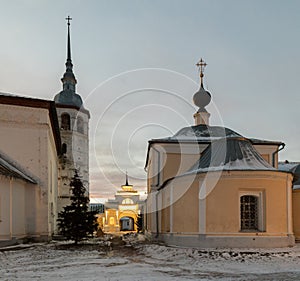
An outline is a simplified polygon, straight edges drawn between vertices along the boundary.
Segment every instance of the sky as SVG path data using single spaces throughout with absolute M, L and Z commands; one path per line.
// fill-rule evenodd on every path
M 193 94 L 199 89 L 199 74 L 195 64 L 202 57 L 208 64 L 205 70 L 204 84 L 212 96 L 212 101 L 206 108 L 211 114 L 210 125 L 224 125 L 247 137 L 283 141 L 287 146 L 279 153 L 280 160 L 300 161 L 300 127 L 298 122 L 300 114 L 299 82 L 300 48 L 300 1 L 255 0 L 251 1 L 229 0 L 199 0 L 99 1 L 48 1 L 44 0 L 8 1 L 0 0 L 0 36 L 1 40 L 0 55 L 0 92 L 9 93 L 52 100 L 62 87 L 60 79 L 65 71 L 66 49 L 66 18 L 69 14 L 72 18 L 71 27 L 72 57 L 77 84 L 77 92 L 84 99 L 84 106 L 91 112 L 90 127 L 90 191 L 93 197 L 112 197 L 125 179 L 124 172 L 128 171 L 130 181 L 141 193 L 146 190 L 146 174 L 144 170 L 148 139 L 171 136 L 184 126 L 194 125 L 193 115 L 197 109 L 192 102 Z

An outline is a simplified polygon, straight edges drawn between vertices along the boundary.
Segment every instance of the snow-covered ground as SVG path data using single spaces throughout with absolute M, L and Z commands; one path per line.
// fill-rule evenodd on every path
M 74 247 L 65 242 L 53 242 L 46 244 L 30 244 L 22 246 L 0 249 L 0 279 L 9 281 L 18 280 L 103 280 L 112 281 L 121 280 L 129 281 L 145 280 L 149 281 L 206 280 L 300 280 L 300 244 L 293 248 L 285 248 L 268 250 L 264 249 L 259 250 L 255 249 L 201 250 L 169 247 L 141 242 L 136 238 L 129 238 L 126 245 L 120 245 L 107 241 L 103 241 L 78 247 Z

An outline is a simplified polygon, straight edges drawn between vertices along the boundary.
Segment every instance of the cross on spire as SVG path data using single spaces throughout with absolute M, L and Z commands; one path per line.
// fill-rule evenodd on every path
M 68 27 L 70 24 L 70 20 L 71 20 L 73 19 L 69 16 L 66 18 L 64 18 L 68 21 L 67 22 Z
M 201 85 L 203 88 L 203 82 L 204 70 L 207 65 L 207 63 L 201 58 L 197 64 L 196 62 L 196 66 L 199 68 L 200 76 Z

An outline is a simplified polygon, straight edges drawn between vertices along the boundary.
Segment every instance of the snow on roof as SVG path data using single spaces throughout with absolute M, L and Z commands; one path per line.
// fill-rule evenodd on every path
M 278 163 L 278 169 L 282 171 L 287 171 L 294 172 L 296 169 L 299 164 L 300 166 L 300 163 L 298 162 L 284 163 L 280 162 L 282 163 Z
M 38 182 L 35 180 L 30 176 L 29 176 L 27 172 L 25 172 L 23 168 L 22 168 L 16 163 L 10 159 L 9 158 L 9 157 L 0 152 L 0 174 L 7 176 L 9 176 L 22 179 L 29 182 L 36 184 Z
M 160 142 L 182 142 L 193 141 L 210 143 L 212 141 L 225 138 L 244 137 L 231 129 L 225 127 L 219 126 L 210 126 L 201 124 L 200 125 L 185 127 L 180 130 L 174 135 L 170 137 L 158 139 L 152 139 L 149 143 Z M 275 141 L 263 140 L 259 139 L 251 138 L 250 141 L 255 144 L 272 144 L 279 145 L 283 142 Z
M 178 131 L 174 136 L 165 139 L 174 139 L 178 140 L 185 139 L 205 139 L 203 140 L 230 137 L 241 137 L 241 135 L 237 133 L 230 129 L 224 127 L 218 126 L 196 125 L 198 126 L 193 126 L 185 127 Z
M 277 170 L 267 162 L 262 157 L 253 146 L 250 141 L 244 138 L 225 138 L 213 142 L 209 145 L 203 153 L 198 161 L 186 172 L 189 173 L 195 173 L 212 171 L 225 170 L 266 170 L 275 171 Z

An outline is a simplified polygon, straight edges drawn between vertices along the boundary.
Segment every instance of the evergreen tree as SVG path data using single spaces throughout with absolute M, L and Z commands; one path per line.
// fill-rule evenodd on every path
M 70 186 L 72 188 L 71 205 L 65 206 L 63 211 L 58 214 L 58 225 L 59 233 L 68 239 L 73 240 L 76 244 L 83 239 L 93 235 L 93 232 L 97 230 L 98 225 L 96 215 L 97 211 L 89 211 L 89 198 L 85 194 L 86 190 L 78 174 L 77 170 L 75 170 L 75 176 L 71 179 Z
M 142 214 L 138 214 L 136 223 L 135 223 L 137 227 L 137 232 L 143 232 L 143 222 L 144 224 L 143 220 L 143 216 Z

